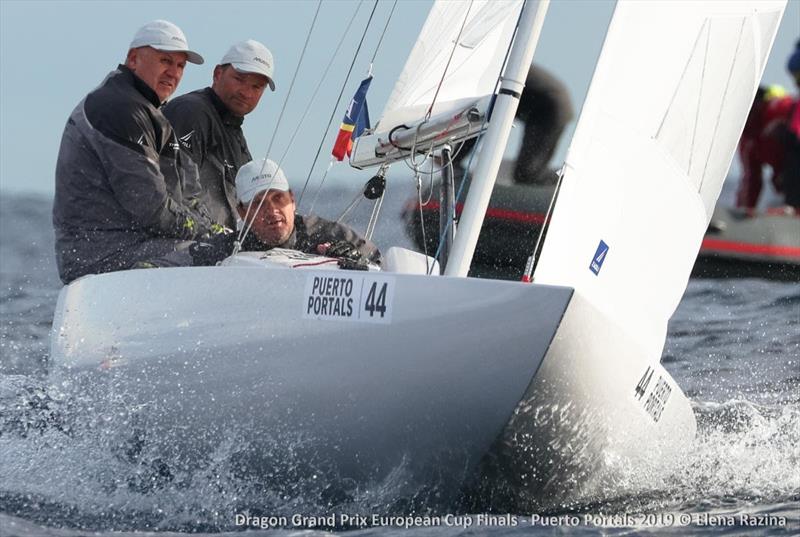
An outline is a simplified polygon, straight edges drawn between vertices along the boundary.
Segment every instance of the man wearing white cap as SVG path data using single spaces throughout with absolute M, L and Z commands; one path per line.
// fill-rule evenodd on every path
M 284 173 L 273 160 L 262 160 L 250 162 L 241 167 L 236 177 L 237 209 L 240 216 L 251 228 L 243 244 L 243 249 L 249 251 L 269 250 L 276 247 L 292 249 L 341 259 L 340 264 L 346 268 L 366 268 L 367 261 L 379 264 L 381 257 L 377 247 L 371 242 L 363 238 L 349 227 L 314 216 L 297 215 L 295 200 Z
M 214 69 L 212 86 L 195 91 L 174 99 L 165 108 L 164 112 L 175 130 L 183 149 L 189 152 L 197 165 L 204 199 L 212 217 L 217 221 L 231 228 L 235 227 L 236 217 L 235 176 L 240 167 L 252 159 L 241 127 L 244 116 L 253 111 L 267 87 L 274 91 L 274 61 L 271 53 L 263 44 L 250 39 L 233 45 Z
M 189 49 L 183 32 L 171 22 L 155 20 L 139 29 L 129 47 L 126 60 L 80 102 L 69 117 L 63 134 L 57 162 L 53 219 L 56 235 L 56 256 L 60 277 L 66 284 L 83 275 L 139 267 L 193 265 L 189 248 L 195 239 L 208 239 L 222 228 L 210 219 L 198 197 L 197 167 L 182 154 L 173 131 L 160 106 L 177 88 L 187 62 L 202 64 L 203 57 Z

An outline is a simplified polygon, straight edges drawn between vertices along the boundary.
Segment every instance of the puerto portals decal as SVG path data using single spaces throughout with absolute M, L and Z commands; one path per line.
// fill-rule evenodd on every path
M 321 272 L 307 277 L 302 304 L 303 309 L 302 317 L 310 319 L 366 322 L 386 324 L 391 323 L 392 318 L 395 277 L 372 275 L 341 275 L 341 273 L 327 273 Z
M 590 269 L 595 275 L 599 275 L 599 273 L 606 258 L 608 253 L 609 247 L 603 240 L 600 240 L 598 246 L 590 264 Z

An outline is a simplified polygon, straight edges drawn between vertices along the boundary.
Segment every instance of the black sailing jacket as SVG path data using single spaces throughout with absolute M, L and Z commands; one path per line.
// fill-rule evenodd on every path
M 198 238 L 208 233 L 212 223 L 207 212 L 197 198 L 199 191 L 196 166 L 186 157 L 181 157 L 180 148 L 172 128 L 161 110 L 157 94 L 125 66 L 121 65 L 80 102 L 69 117 L 63 134 L 57 162 L 53 220 L 56 237 L 56 258 L 60 276 L 65 283 L 85 274 L 125 269 L 135 262 L 130 253 L 151 240 Z
M 312 215 L 307 216 L 295 215 L 295 223 L 293 232 L 285 242 L 277 247 L 292 249 L 311 254 L 319 254 L 317 246 L 324 243 L 333 243 L 339 241 L 346 241 L 354 245 L 365 258 L 374 263 L 381 264 L 381 255 L 376 245 L 362 237 L 348 226 Z M 252 229 L 248 234 L 243 244 L 243 251 L 264 251 L 273 248 L 259 241 Z
M 235 230 L 236 223 L 236 210 L 235 177 L 240 167 L 252 160 L 242 129 L 243 118 L 232 114 L 211 87 L 191 92 L 173 100 L 164 107 L 164 113 L 171 123 L 184 150 L 189 152 L 199 169 L 199 177 L 203 192 L 203 199 L 211 214 L 213 220 Z

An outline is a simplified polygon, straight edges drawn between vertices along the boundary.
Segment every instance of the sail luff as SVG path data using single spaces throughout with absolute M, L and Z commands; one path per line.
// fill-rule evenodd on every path
M 451 256 L 448 260 L 445 275 L 466 277 L 473 257 L 479 234 L 488 205 L 522 92 L 549 5 L 549 0 L 528 1 L 523 6 L 517 32 L 503 76 L 479 159 L 461 217 Z

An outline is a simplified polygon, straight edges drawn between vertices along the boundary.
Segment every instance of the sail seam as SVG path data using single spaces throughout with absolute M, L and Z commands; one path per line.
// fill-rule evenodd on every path
M 734 70 L 737 64 L 737 59 L 741 46 L 744 33 L 744 28 L 748 18 L 743 16 L 738 37 L 736 48 L 734 52 L 725 86 L 725 90 L 723 94 L 716 120 L 713 134 L 711 139 L 711 143 L 699 185 L 698 192 L 702 192 L 702 187 L 708 168 L 708 164 L 713 151 L 722 115 L 725 109 L 725 105 L 729 92 Z
M 657 139 L 660 135 L 666 121 L 667 117 L 673 106 L 679 90 L 686 76 L 691 60 L 691 55 L 684 67 L 684 69 L 678 82 L 675 87 L 672 97 L 666 111 L 656 132 L 655 136 Z M 696 38 L 694 45 L 692 49 L 692 55 L 696 50 L 698 44 L 703 32 L 703 28 L 705 27 L 705 22 Z
M 712 21 L 707 18 L 704 22 L 703 28 L 708 27 L 706 34 L 706 41 L 703 62 L 703 67 L 701 71 L 700 89 L 698 94 L 694 125 L 692 131 L 692 141 L 690 145 L 689 160 L 687 167 L 687 175 L 691 176 L 692 166 L 694 159 L 694 155 L 697 132 L 700 120 L 700 114 L 701 104 L 703 97 L 703 90 L 705 86 L 707 64 L 710 44 L 710 38 L 712 31 Z M 699 193 L 702 183 L 702 177 L 700 183 L 697 187 Z

